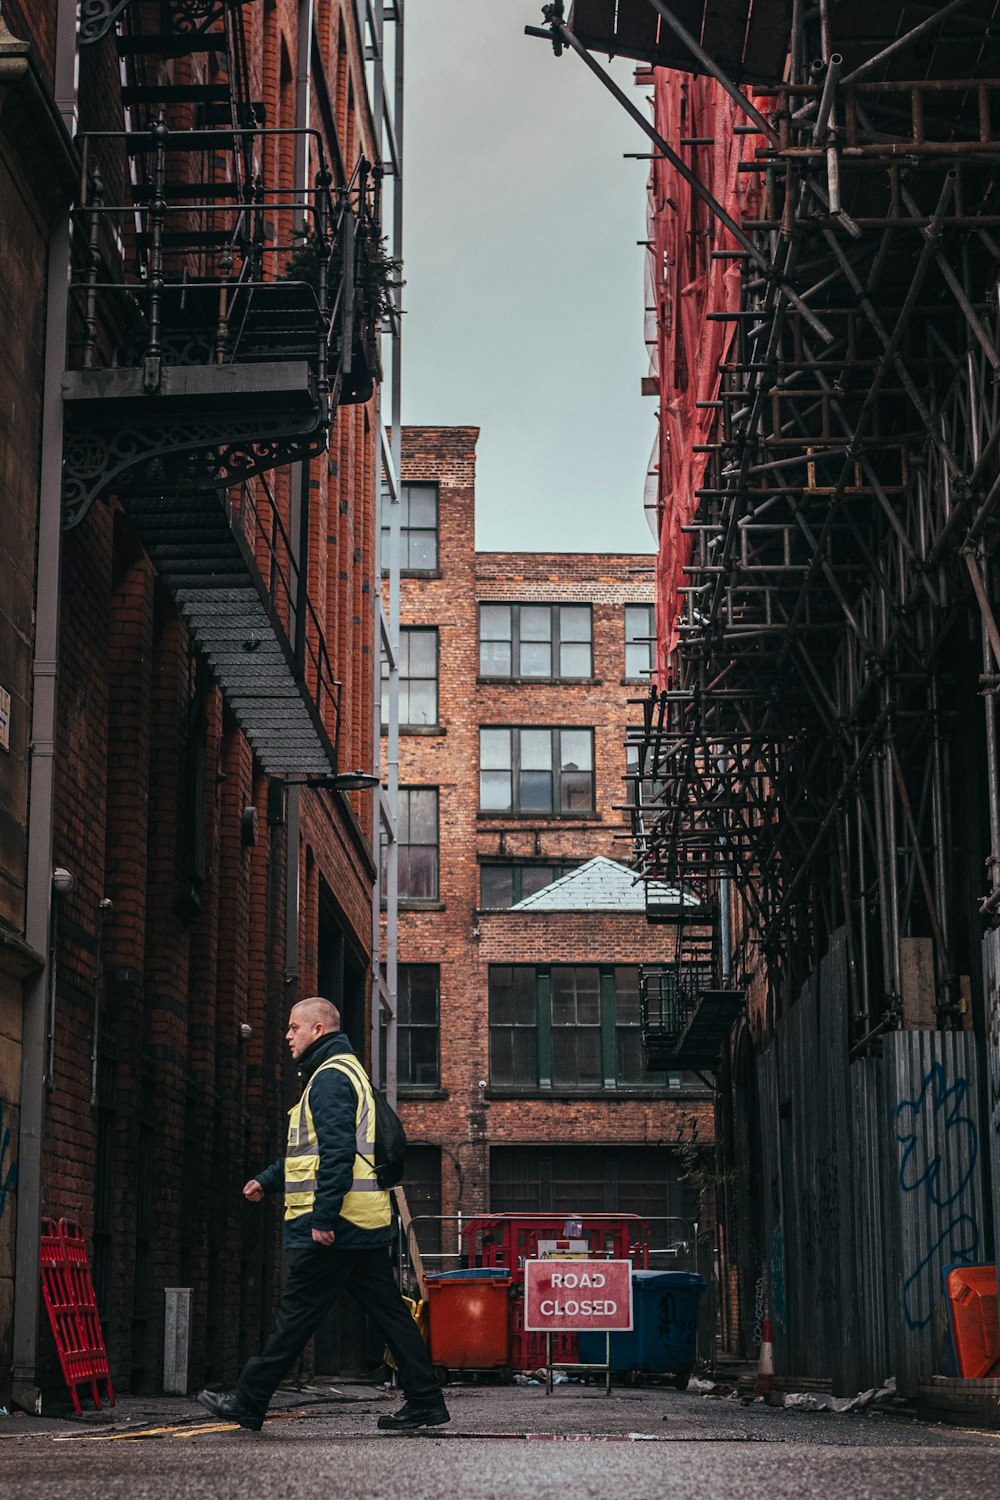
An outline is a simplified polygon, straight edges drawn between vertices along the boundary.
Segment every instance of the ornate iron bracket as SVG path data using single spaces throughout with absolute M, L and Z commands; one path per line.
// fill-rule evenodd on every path
M 247 478 L 287 464 L 307 460 L 326 450 L 328 439 L 327 423 L 313 420 L 311 424 L 263 423 L 259 416 L 240 423 L 229 418 L 223 422 L 180 420 L 147 427 L 109 427 L 67 432 L 64 463 L 63 526 L 68 532 L 81 523 L 98 497 L 115 488 L 133 493 L 162 493 L 225 489 Z
M 179 35 L 196 33 L 210 29 L 227 11 L 245 3 L 247 0 L 174 0 L 171 19 L 174 33 Z M 119 18 L 128 8 L 133 0 L 82 0 L 80 10 L 79 41 L 81 45 L 90 45 L 99 41 L 111 31 Z

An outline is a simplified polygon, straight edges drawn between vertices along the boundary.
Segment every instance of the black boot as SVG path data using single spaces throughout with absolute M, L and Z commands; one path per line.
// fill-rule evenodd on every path
M 383 1415 L 378 1418 L 377 1427 L 385 1431 L 406 1431 L 424 1427 L 444 1424 L 450 1421 L 450 1415 L 444 1401 L 441 1399 L 432 1404 L 418 1404 L 407 1401 L 396 1413 Z
M 197 1397 L 197 1401 L 213 1415 L 224 1421 L 231 1421 L 251 1430 L 258 1431 L 262 1428 L 265 1414 L 251 1410 L 241 1401 L 237 1392 L 221 1393 L 202 1390 Z

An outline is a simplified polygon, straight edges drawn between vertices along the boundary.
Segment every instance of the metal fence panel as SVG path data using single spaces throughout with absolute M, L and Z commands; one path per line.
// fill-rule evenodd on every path
M 885 1198 L 897 1206 L 899 1215 L 898 1263 L 899 1275 L 893 1322 L 894 1370 L 901 1393 L 914 1393 L 918 1379 L 936 1372 L 940 1358 L 943 1268 L 952 1263 L 974 1263 L 983 1257 L 984 1231 L 977 1096 L 977 1064 L 973 1034 L 965 1032 L 900 1031 L 886 1037 L 882 1046 L 886 1089 L 886 1133 L 890 1154 Z
M 850 1064 L 848 1084 L 851 1107 L 851 1182 L 854 1210 L 853 1256 L 855 1265 L 854 1284 L 854 1324 L 857 1357 L 854 1375 L 855 1390 L 880 1384 L 892 1371 L 889 1335 L 889 1299 L 897 1282 L 893 1247 L 897 1237 L 892 1226 L 896 1218 L 885 1198 L 885 1117 L 881 1060 L 861 1057 Z
M 993 1237 L 994 1253 L 1000 1263 L 1000 929 L 991 929 L 984 937 L 982 949 L 986 1026 L 986 1101 L 988 1122 L 993 1212 Z

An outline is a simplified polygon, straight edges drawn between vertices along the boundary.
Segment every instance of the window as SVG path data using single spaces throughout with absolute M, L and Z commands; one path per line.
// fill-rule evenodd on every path
M 664 806 L 662 799 L 665 784 L 661 780 L 648 776 L 639 779 L 639 747 L 635 745 L 626 745 L 626 787 L 625 801 L 627 806 L 660 809 Z M 650 757 L 647 752 L 647 764 Z
M 593 733 L 590 728 L 502 728 L 482 727 L 480 731 L 480 807 L 482 811 L 567 814 L 591 812 L 594 808 Z
M 595 1091 L 622 1088 L 668 1088 L 667 1075 L 644 1068 L 641 1044 L 638 973 L 634 967 L 607 965 L 490 965 L 489 974 L 490 1083 L 494 1086 L 528 1091 L 563 1090 Z
M 421 572 L 437 570 L 438 564 L 438 485 L 426 484 L 402 484 L 400 492 L 400 572 Z M 390 533 L 387 518 L 390 501 L 383 495 L 382 555 L 384 571 L 389 571 L 386 564 Z
M 436 628 L 403 627 L 400 632 L 399 679 L 399 723 L 401 727 L 420 727 L 437 725 L 438 719 L 438 632 Z M 382 723 L 384 728 L 388 722 L 387 688 L 389 676 L 388 662 L 382 657 Z
M 551 1021 L 552 1083 L 554 1087 L 601 1087 L 602 1080 L 600 970 L 590 966 L 562 966 L 551 969 Z
M 655 622 L 653 605 L 626 605 L 625 610 L 625 676 L 629 679 L 649 680 L 654 668 Z
M 484 677 L 513 677 L 530 679 L 589 678 L 592 674 L 592 610 L 588 605 L 480 604 L 480 675 Z
M 541 864 L 509 862 L 484 864 L 481 870 L 481 907 L 485 909 L 506 909 L 550 884 L 577 867 L 571 863 Z
M 438 964 L 399 964 L 398 969 L 397 1008 L 397 1060 L 399 1087 L 436 1087 L 439 1083 L 439 1001 L 440 973 Z
M 400 788 L 398 826 L 398 893 L 400 901 L 437 901 L 439 893 L 438 792 L 436 788 Z
M 537 1087 L 538 1067 L 538 1025 L 535 968 L 491 965 L 489 975 L 490 1054 L 490 1081 L 495 1084 L 522 1087 Z
M 674 1148 L 660 1146 L 595 1144 L 584 1146 L 493 1146 L 490 1151 L 490 1212 L 495 1213 L 554 1213 L 558 1214 L 635 1213 L 651 1221 L 651 1246 L 660 1250 L 689 1238 L 685 1222 L 698 1218 L 698 1188 L 682 1178 L 684 1164 Z

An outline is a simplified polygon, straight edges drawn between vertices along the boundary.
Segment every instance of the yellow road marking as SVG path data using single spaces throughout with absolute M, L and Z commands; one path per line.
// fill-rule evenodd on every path
M 209 1433 L 238 1430 L 240 1424 L 232 1423 L 224 1424 L 210 1424 L 176 1431 L 172 1434 L 174 1438 L 188 1438 Z
M 239 1423 L 207 1423 L 195 1425 L 184 1423 L 160 1427 L 129 1429 L 112 1432 L 88 1432 L 53 1436 L 53 1442 L 68 1442 L 132 1440 L 166 1436 L 177 1438 L 188 1438 L 220 1432 L 239 1430 Z M 306 1408 L 279 1411 L 265 1417 L 266 1423 L 289 1421 L 311 1414 L 313 1408 Z

